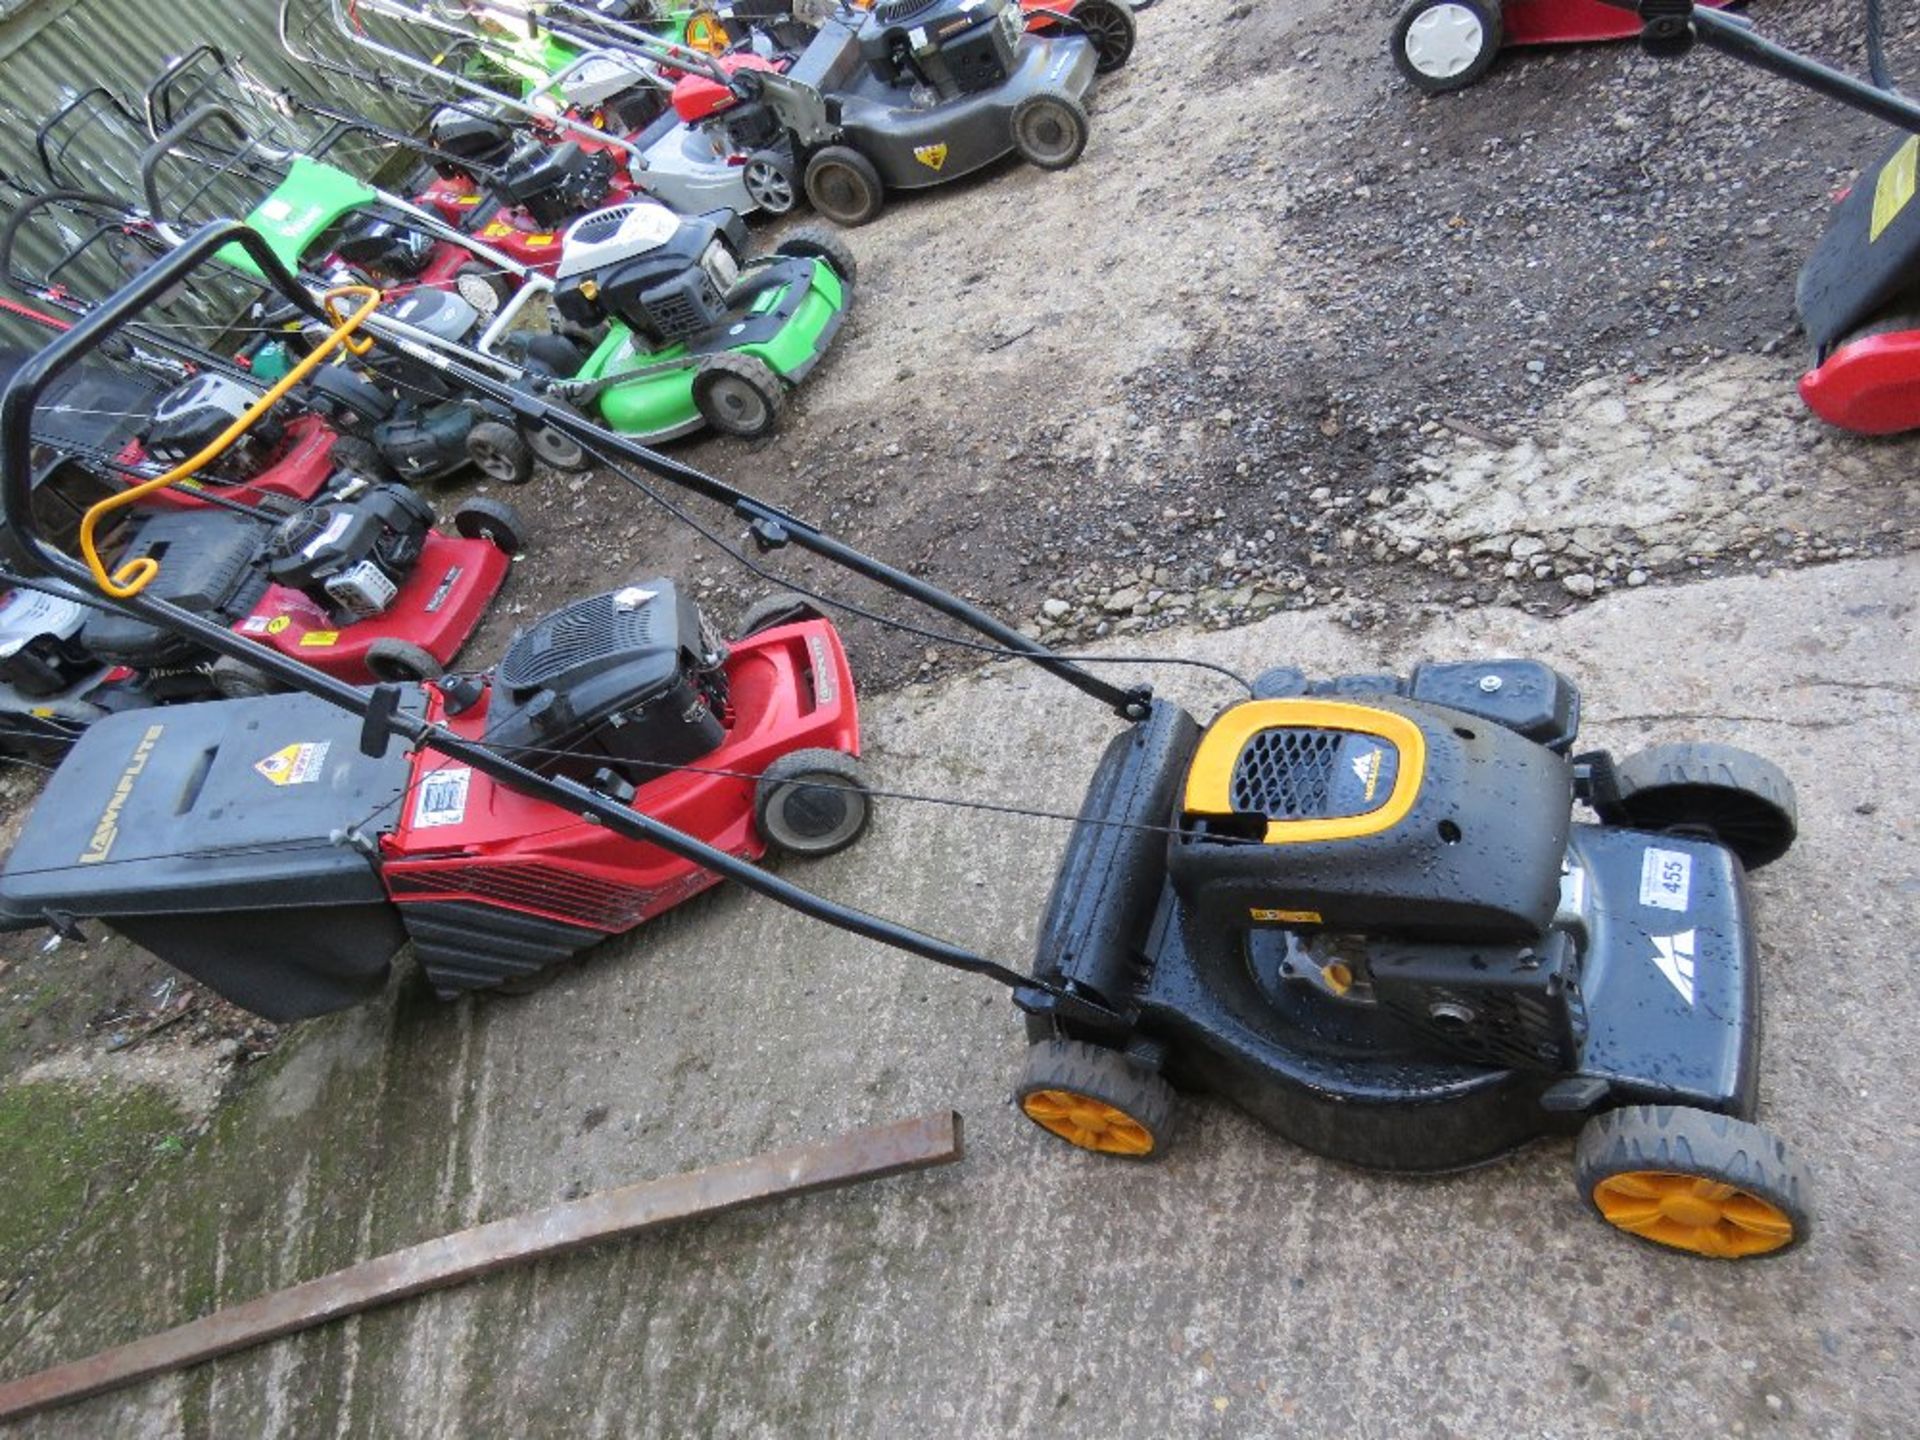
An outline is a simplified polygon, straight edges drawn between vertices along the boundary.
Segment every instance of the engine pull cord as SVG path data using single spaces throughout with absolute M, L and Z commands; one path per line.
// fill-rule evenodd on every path
M 326 337 L 200 451 L 154 479 L 118 492 L 92 505 L 81 518 L 78 538 L 82 555 L 98 587 L 111 598 L 126 599 L 137 595 L 159 574 L 159 562 L 151 556 L 140 556 L 122 565 L 117 573 L 109 572 L 97 548 L 97 526 L 110 514 L 193 475 L 217 458 L 308 374 L 342 347 L 354 355 L 365 355 L 372 345 L 372 337 L 355 334 L 383 300 L 382 292 L 372 286 L 341 286 L 327 292 L 322 301 L 336 324 Z M 341 316 L 340 301 L 357 296 L 360 304 L 350 315 Z

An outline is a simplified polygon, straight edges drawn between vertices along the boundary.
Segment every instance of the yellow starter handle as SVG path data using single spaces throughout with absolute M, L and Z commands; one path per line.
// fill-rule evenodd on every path
M 158 477 L 119 492 L 91 506 L 82 517 L 79 529 L 79 548 L 99 588 L 110 597 L 125 599 L 138 594 L 159 574 L 159 562 L 149 555 L 136 558 L 110 574 L 96 546 L 96 529 L 107 515 L 194 475 L 221 454 L 297 384 L 343 346 L 353 355 L 365 355 L 373 344 L 372 337 L 354 335 L 385 297 L 379 289 L 365 285 L 348 285 L 331 289 L 322 300 L 335 328 L 225 430 L 198 453 Z M 339 302 L 350 297 L 360 297 L 360 305 L 342 319 Z

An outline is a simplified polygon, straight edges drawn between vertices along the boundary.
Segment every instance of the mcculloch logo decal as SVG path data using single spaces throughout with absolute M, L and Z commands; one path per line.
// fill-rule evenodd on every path
M 833 703 L 837 697 L 837 684 L 831 659 L 824 639 L 816 634 L 808 637 L 808 647 L 811 660 L 811 678 L 816 703 L 823 706 Z
M 1690 929 L 1669 937 L 1655 936 L 1651 938 L 1656 950 L 1653 960 L 1656 966 L 1690 1007 L 1695 1003 L 1695 931 Z
M 1352 770 L 1364 787 L 1364 800 L 1370 802 L 1375 798 L 1382 766 L 1382 750 L 1375 748 L 1352 760 Z
M 944 143 L 915 147 L 913 153 L 917 161 L 937 173 L 942 169 L 949 152 L 948 144 Z
M 149 727 L 134 752 L 98 822 L 87 848 L 78 859 L 81 864 L 101 863 L 108 858 L 118 835 L 117 820 L 129 798 L 136 779 L 142 772 L 165 727 L 157 724 Z
M 437 613 L 448 599 L 454 585 L 462 573 L 462 567 L 455 565 L 448 570 L 425 607 L 426 613 Z

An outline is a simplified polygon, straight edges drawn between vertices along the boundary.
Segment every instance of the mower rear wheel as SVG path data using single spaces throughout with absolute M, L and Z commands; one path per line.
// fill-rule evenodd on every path
M 523 523 L 516 509 L 508 503 L 486 497 L 475 497 L 463 502 L 455 511 L 452 522 L 456 531 L 463 538 L 485 540 L 510 557 L 520 554 L 524 550 Z
M 336 435 L 330 453 L 331 463 L 338 469 L 344 470 L 358 478 L 377 483 L 392 480 L 394 472 L 378 449 L 371 441 L 357 436 Z
M 1407 80 L 1423 93 L 1434 94 L 1465 88 L 1479 81 L 1493 64 L 1503 38 L 1502 0 L 1414 0 L 1402 11 L 1391 34 L 1390 46 L 1395 64 Z
M 785 394 L 783 383 L 764 361 L 746 354 L 723 352 L 703 357 L 697 366 L 691 389 L 695 406 L 708 425 L 724 434 L 747 439 L 763 437 L 774 428 Z
M 1137 33 L 1133 7 L 1124 0 L 1080 0 L 1069 13 L 1072 20 L 1077 21 L 1095 51 L 1097 74 L 1109 74 L 1123 67 L 1128 61 L 1135 48 Z
M 225 699 L 252 698 L 274 693 L 275 687 L 270 678 L 262 672 L 234 657 L 222 655 L 215 660 L 211 668 L 210 679 L 216 694 Z
M 1575 1158 L 1576 1186 L 1603 1221 L 1651 1243 L 1706 1257 L 1736 1259 L 1783 1253 L 1803 1243 L 1811 1231 L 1812 1175 L 1784 1143 L 1761 1126 L 1724 1115 L 1688 1107 L 1637 1106 L 1606 1112 L 1589 1121 L 1581 1132 Z
M 736 637 L 743 639 L 775 626 L 799 620 L 824 618 L 819 610 L 809 601 L 798 595 L 790 593 L 778 593 L 761 598 L 748 607 L 737 624 Z
M 805 172 L 804 185 L 809 201 L 818 212 L 833 222 L 850 228 L 865 224 L 875 218 L 882 207 L 884 192 L 879 173 L 870 160 L 858 151 L 846 146 L 828 146 L 812 155 Z
M 1117 1050 L 1082 1041 L 1055 1037 L 1031 1043 L 1015 1098 L 1022 1112 L 1036 1124 L 1079 1148 L 1130 1159 L 1151 1160 L 1163 1157 L 1174 1134 L 1176 1095 L 1166 1079 Z
M 467 436 L 466 451 L 469 461 L 488 478 L 503 484 L 518 485 L 526 483 L 533 475 L 533 451 L 527 440 L 511 425 L 499 421 L 483 420 L 473 425 Z
M 1598 807 L 1602 820 L 1643 830 L 1703 830 L 1735 853 L 1748 870 L 1756 870 L 1786 854 L 1797 836 L 1797 809 L 1794 788 L 1786 775 L 1769 761 L 1735 746 L 1705 742 L 1661 744 L 1633 753 L 1617 764 L 1618 797 Z
M 1010 122 L 1012 143 L 1020 156 L 1029 163 L 1044 170 L 1063 170 L 1076 162 L 1084 150 L 1090 134 L 1090 123 L 1085 109 L 1072 97 L 1060 92 L 1044 92 L 1030 96 L 1015 107 Z
M 851 248 L 835 234 L 824 227 L 811 225 L 798 228 L 779 242 L 774 249 L 777 255 L 825 260 L 843 282 L 850 284 L 857 279 L 857 265 Z
M 483 318 L 491 319 L 511 295 L 511 288 L 505 277 L 496 270 L 476 260 L 464 263 L 455 270 L 452 277 L 452 286 L 455 294 L 480 313 Z
M 439 679 L 444 672 L 442 664 L 425 648 L 411 642 L 391 637 L 384 637 L 370 644 L 366 658 L 367 668 L 380 683 L 402 683 Z
M 755 828 L 772 851 L 814 858 L 823 857 L 847 848 L 863 834 L 871 815 L 869 789 L 859 762 L 843 752 L 820 748 L 792 751 L 771 763 L 756 782 L 754 808 Z
M 742 171 L 742 184 L 753 203 L 764 213 L 775 216 L 788 214 L 797 202 L 799 189 L 792 161 L 782 152 L 771 150 L 759 150 L 749 156 Z
M 583 446 L 569 434 L 553 426 L 544 424 L 528 424 L 521 432 L 538 461 L 562 472 L 575 472 L 587 469 L 591 462 Z

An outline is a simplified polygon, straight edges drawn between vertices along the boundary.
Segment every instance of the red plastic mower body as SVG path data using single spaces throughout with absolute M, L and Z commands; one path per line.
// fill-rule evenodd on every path
M 719 876 L 647 844 L 620 836 L 542 800 L 512 791 L 429 750 L 415 758 L 407 805 L 397 826 L 382 838 L 380 873 L 392 899 L 401 906 L 463 901 L 519 916 L 609 935 L 624 932 L 718 882 Z M 725 741 L 698 761 L 639 786 L 633 807 L 740 858 L 758 861 L 767 851 L 754 823 L 755 779 L 778 757 L 799 749 L 820 748 L 858 755 L 859 727 L 852 677 L 840 639 L 829 621 L 810 619 L 777 626 L 735 642 L 725 666 L 729 693 Z M 429 716 L 465 736 L 480 738 L 486 730 L 486 703 L 450 717 L 438 692 L 429 691 Z
M 258 473 L 236 483 L 222 484 L 213 479 L 191 478 L 152 494 L 143 504 L 156 508 L 206 508 L 205 495 L 256 507 L 271 497 L 302 502 L 315 498 L 335 470 L 332 457 L 337 434 L 328 423 L 315 415 L 301 415 L 288 422 L 284 435 Z M 130 468 L 147 462 L 145 452 L 138 442 L 133 440 L 117 458 L 117 463 Z

